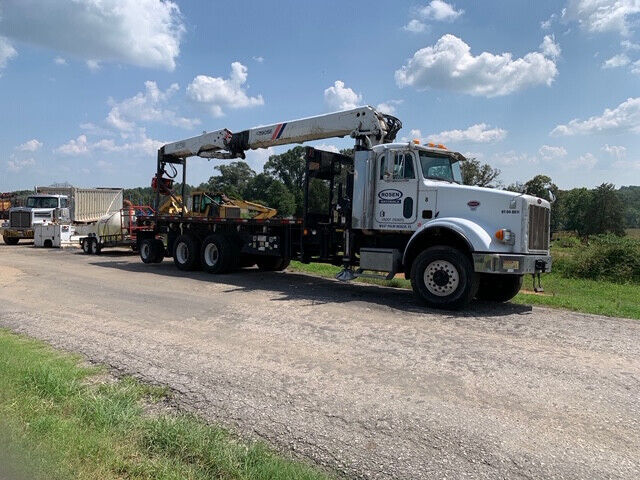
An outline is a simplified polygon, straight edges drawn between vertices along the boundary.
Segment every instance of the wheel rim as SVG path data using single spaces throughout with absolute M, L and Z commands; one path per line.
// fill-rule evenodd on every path
M 430 263 L 425 270 L 424 275 L 424 282 L 427 289 L 431 294 L 441 297 L 447 296 L 453 294 L 458 287 L 460 282 L 459 273 L 456 267 L 450 262 L 443 260 L 437 260 Z
M 95 240 L 91 242 L 91 252 L 95 254 L 97 251 L 97 240 L 96 242 Z
M 179 263 L 183 264 L 187 263 L 188 259 L 188 248 L 186 244 L 181 242 L 176 247 L 176 257 Z
M 83 243 L 83 251 L 86 253 L 88 253 L 90 250 L 88 241 L 85 240 Z
M 216 244 L 212 242 L 208 244 L 205 248 L 204 257 L 205 262 L 207 266 L 211 267 L 215 266 L 218 262 L 220 257 L 219 256 L 219 250 Z
M 150 247 L 148 243 L 144 243 L 142 246 L 141 250 L 141 254 L 143 258 L 147 259 L 150 258 Z

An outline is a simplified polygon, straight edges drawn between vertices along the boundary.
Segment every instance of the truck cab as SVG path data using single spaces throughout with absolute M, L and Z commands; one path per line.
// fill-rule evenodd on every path
M 69 200 L 67 196 L 63 195 L 36 194 L 28 196 L 24 207 L 15 207 L 10 209 L 9 214 L 9 225 L 1 231 L 5 244 L 16 245 L 20 239 L 34 239 L 34 225 L 53 221 L 58 211 L 58 215 L 65 212 L 68 217 Z

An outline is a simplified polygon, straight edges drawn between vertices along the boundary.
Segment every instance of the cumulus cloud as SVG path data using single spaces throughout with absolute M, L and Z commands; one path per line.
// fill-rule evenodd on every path
M 426 24 L 417 19 L 412 19 L 402 28 L 405 30 L 414 33 L 422 33 L 428 30 L 428 28 Z
M 0 36 L 0 70 L 6 67 L 8 61 L 17 55 L 17 52 L 13 46 L 9 42 L 5 37 Z M 0 74 L 1 77 L 1 71 Z
M 183 128 L 190 129 L 199 124 L 201 120 L 182 117 L 172 110 L 165 107 L 170 98 L 179 90 L 179 86 L 176 82 L 164 91 L 160 90 L 155 81 L 145 81 L 145 91 L 119 102 L 113 100 L 109 101 L 111 108 L 106 120 L 107 124 L 121 131 L 130 131 L 136 127 L 136 122 L 156 122 Z
M 492 128 L 488 125 L 484 123 L 480 123 L 471 126 L 464 130 L 455 129 L 447 131 L 443 131 L 437 134 L 429 135 L 426 139 L 427 142 L 442 143 L 493 143 L 503 140 L 507 134 L 506 130 L 499 128 Z
M 546 35 L 543 40 L 539 47 L 541 51 L 544 56 L 555 60 L 559 57 L 561 53 L 561 49 L 559 45 L 555 41 L 555 37 L 552 35 Z
M 592 170 L 598 162 L 597 158 L 591 153 L 588 153 L 570 161 L 566 164 L 569 169 L 575 169 Z
M 169 0 L 78 0 L 70 1 L 28 0 L 3 0 L 2 5 L 2 16 L 0 20 L 0 32 L 14 39 L 62 52 L 95 62 L 118 62 L 139 66 L 174 70 L 180 50 L 181 38 L 185 30 L 177 4 Z
M 577 21 L 581 28 L 589 32 L 595 33 L 614 32 L 626 36 L 630 34 L 630 25 L 635 17 L 640 13 L 640 0 L 569 0 L 564 16 L 565 19 Z
M 118 153 L 126 153 L 133 156 L 152 156 L 156 154 L 158 149 L 165 143 L 148 137 L 144 129 L 140 129 L 136 134 L 128 138 L 127 142 L 119 143 L 112 139 L 102 139 L 95 141 L 89 141 L 85 133 L 60 146 L 53 151 L 56 153 L 71 156 L 77 156 L 86 155 L 95 152 Z
M 68 142 L 58 147 L 54 152 L 68 155 L 73 155 L 73 156 L 85 154 L 89 152 L 88 144 L 86 135 L 82 134 L 75 139 L 72 139 Z
M 334 85 L 324 90 L 324 100 L 325 104 L 329 110 L 345 110 L 355 108 L 362 104 L 362 95 L 358 94 L 352 89 L 345 86 L 344 82 L 337 80 Z
M 377 105 L 376 108 L 379 112 L 391 115 L 395 115 L 397 106 L 403 103 L 403 100 L 387 100 L 389 101 L 382 102 Z
M 36 139 L 32 139 L 16 147 L 16 150 L 23 151 L 34 152 L 40 149 L 43 145 L 44 144 Z
M 199 103 L 206 105 L 214 116 L 219 117 L 224 115 L 224 109 L 235 109 L 252 107 L 265 104 L 261 95 L 254 97 L 249 96 L 243 86 L 247 82 L 248 72 L 248 68 L 239 62 L 233 62 L 231 65 L 231 73 L 228 79 L 203 75 L 196 76 L 187 88 L 187 95 L 193 100 Z
M 564 147 L 556 146 L 543 145 L 538 151 L 539 155 L 545 160 L 550 160 L 564 157 L 567 155 L 567 151 Z
M 627 50 L 640 50 L 640 44 L 632 42 L 628 40 L 622 40 L 620 43 L 621 47 Z
M 542 84 L 551 85 L 557 73 L 555 60 L 539 52 L 532 52 L 514 60 L 511 53 L 493 54 L 486 51 L 477 56 L 472 55 L 470 46 L 454 35 L 446 34 L 439 39 L 435 45 L 418 50 L 404 66 L 395 72 L 396 83 L 399 87 L 412 86 L 422 90 L 431 88 L 448 90 L 478 96 L 493 97 L 507 95 L 526 88 Z
M 63 66 L 67 65 L 67 62 L 65 58 L 58 56 L 56 56 L 53 60 L 53 62 L 57 65 Z
M 602 148 L 602 150 L 618 160 L 624 159 L 626 156 L 626 147 L 622 146 L 618 146 L 605 144 Z
M 454 6 L 442 0 L 433 0 L 426 6 L 422 7 L 419 11 L 420 16 L 426 19 L 438 21 L 452 21 L 464 14 L 464 9 L 456 10 Z
M 622 53 L 614 56 L 608 59 L 602 64 L 602 68 L 605 69 L 615 68 L 622 67 L 627 65 L 631 62 L 629 58 L 626 54 Z
M 638 60 L 634 62 L 632 67 L 631 72 L 635 74 L 640 75 L 640 60 Z
M 574 119 L 567 124 L 557 125 L 551 132 L 551 136 L 567 136 L 581 134 L 592 134 L 604 132 L 614 132 L 618 133 L 627 132 L 640 133 L 640 97 L 629 98 L 613 109 L 605 109 L 602 115 L 597 116 L 593 116 L 586 120 Z
M 35 159 L 31 158 L 20 159 L 14 156 L 16 155 L 11 155 L 9 160 L 7 162 L 7 166 L 8 170 L 14 172 L 18 172 L 27 167 L 35 165 Z

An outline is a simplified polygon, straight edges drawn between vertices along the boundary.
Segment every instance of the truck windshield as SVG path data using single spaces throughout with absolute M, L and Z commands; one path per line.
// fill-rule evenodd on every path
M 28 197 L 26 204 L 27 207 L 34 208 L 57 208 L 58 202 L 56 197 Z
M 439 156 L 428 152 L 421 151 L 419 152 L 421 167 L 424 178 L 437 180 L 441 180 L 449 182 L 462 183 L 462 177 L 459 162 L 447 156 Z

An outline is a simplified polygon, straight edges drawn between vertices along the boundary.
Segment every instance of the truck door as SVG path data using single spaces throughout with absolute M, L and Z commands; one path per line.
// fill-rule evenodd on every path
M 412 152 L 401 150 L 387 150 L 379 155 L 376 162 L 375 220 L 377 228 L 382 229 L 397 230 L 410 229 L 411 225 L 416 221 L 418 185 L 415 159 Z

